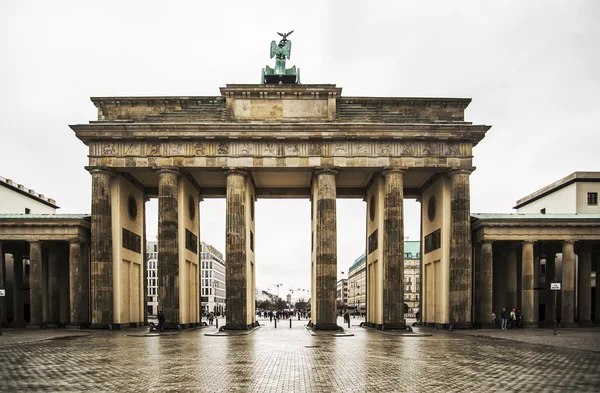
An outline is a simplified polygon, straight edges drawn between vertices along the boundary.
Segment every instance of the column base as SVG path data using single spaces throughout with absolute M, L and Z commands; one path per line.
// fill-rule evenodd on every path
M 26 325 L 27 330 L 28 329 L 40 329 L 48 327 L 46 324 L 42 323 L 30 323 Z
M 254 327 L 253 324 L 226 324 L 219 328 L 219 331 L 248 331 Z
M 83 329 L 87 327 L 87 324 L 83 323 L 74 323 L 72 324 L 67 324 L 65 327 L 65 329 L 74 330 Z
M 595 323 L 590 320 L 586 320 L 588 321 L 578 321 L 578 326 L 583 327 L 591 327 L 596 325 Z
M 313 324 L 312 329 L 313 331 L 318 330 L 338 330 L 343 331 L 344 329 L 336 324 L 337 323 L 316 323 L 318 324 Z

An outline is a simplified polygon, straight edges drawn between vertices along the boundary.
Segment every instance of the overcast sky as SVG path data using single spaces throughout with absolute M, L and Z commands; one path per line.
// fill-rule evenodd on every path
M 259 83 L 261 67 L 271 63 L 268 47 L 279 31 L 294 30 L 290 65 L 300 66 L 303 83 L 333 83 L 343 88 L 343 96 L 367 96 L 471 97 L 473 101 L 466 111 L 466 121 L 494 126 L 474 151 L 476 170 L 471 177 L 471 212 L 511 212 L 516 200 L 574 171 L 599 170 L 600 117 L 600 1 L 313 1 L 125 1 L 51 1 L 1 0 L 0 5 L 0 174 L 57 200 L 61 213 L 90 213 L 91 177 L 83 168 L 87 163 L 87 150 L 67 125 L 85 123 L 98 116 L 89 96 L 219 95 L 218 88 L 228 83 Z M 288 287 L 305 289 L 310 287 L 310 206 L 308 200 L 259 200 L 256 205 L 257 284 L 262 287 L 283 282 L 282 296 Z M 338 200 L 338 271 L 345 271 L 364 250 L 365 202 L 358 200 Z M 225 251 L 225 200 L 207 200 L 201 204 L 201 239 Z M 412 241 L 419 238 L 418 204 L 406 200 L 405 231 Z M 157 234 L 156 201 L 148 203 L 148 235 Z

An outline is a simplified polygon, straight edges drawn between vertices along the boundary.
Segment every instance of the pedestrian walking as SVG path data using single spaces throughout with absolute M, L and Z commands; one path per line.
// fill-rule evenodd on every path
M 502 330 L 506 330 L 507 327 L 507 323 L 509 315 L 505 308 L 502 308 L 501 317 L 501 326 Z
M 510 329 L 515 328 L 516 315 L 515 311 L 517 311 L 513 307 L 510 313 Z
M 521 327 L 521 321 L 522 317 L 521 310 L 519 309 L 517 309 L 515 314 L 516 316 L 516 326 L 517 328 Z
M 163 311 L 159 311 L 158 318 L 158 328 L 160 332 L 163 332 L 164 330 L 165 317 Z
M 211 314 L 210 312 L 208 317 L 209 321 L 209 325 L 213 325 L 214 317 L 214 315 L 212 311 Z

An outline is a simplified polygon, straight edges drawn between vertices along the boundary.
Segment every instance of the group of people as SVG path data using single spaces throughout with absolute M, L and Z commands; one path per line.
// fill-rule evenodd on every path
M 520 309 L 512 308 L 510 312 L 505 309 L 507 308 L 502 308 L 501 317 L 501 329 L 504 330 L 521 327 L 521 323 L 522 315 Z M 492 312 L 492 323 L 495 328 L 496 325 L 496 316 L 495 312 Z
M 273 318 L 280 319 L 288 319 L 297 316 L 298 320 L 301 318 L 305 318 L 310 317 L 310 312 L 305 311 L 301 310 L 292 311 L 286 310 L 276 310 L 274 313 L 272 310 L 266 311 L 266 310 L 262 312 L 258 311 L 258 317 L 262 316 L 265 318 L 269 318 L 270 322 L 272 322 Z

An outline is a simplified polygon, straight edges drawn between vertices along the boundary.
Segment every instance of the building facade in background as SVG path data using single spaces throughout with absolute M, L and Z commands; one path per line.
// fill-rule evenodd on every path
M 222 315 L 226 310 L 226 290 L 225 283 L 226 265 L 222 253 L 212 246 L 204 242 L 201 242 L 201 313 L 206 314 L 212 312 L 216 315 Z
M 356 259 L 349 269 L 347 284 L 348 292 L 348 300 L 347 305 L 352 313 L 364 313 L 366 310 L 366 255 L 364 253 Z
M 21 184 L 16 183 L 9 179 L 0 176 L 0 213 L 42 214 L 55 214 L 58 207 L 55 200 L 44 196 L 43 194 L 37 193 L 32 189 L 28 189 Z
M 340 279 L 337 283 L 337 306 L 338 312 L 347 308 L 348 306 L 348 279 Z
M 146 292 L 147 300 L 147 313 L 150 315 L 158 315 L 158 307 L 158 241 L 148 241 L 146 245 L 147 263 L 147 294 Z

